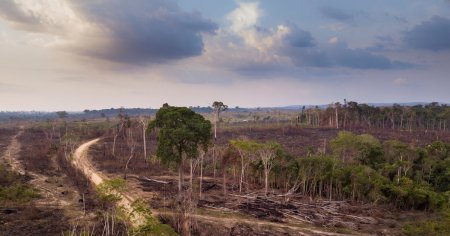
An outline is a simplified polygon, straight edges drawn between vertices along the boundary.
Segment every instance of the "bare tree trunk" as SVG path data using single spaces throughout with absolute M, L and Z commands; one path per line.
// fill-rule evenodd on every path
M 335 113 L 336 125 L 336 129 L 339 129 L 339 124 L 338 113 L 338 109 L 336 105 L 335 109 Z
M 143 141 L 144 160 L 147 161 L 147 153 L 146 136 L 146 130 L 147 126 L 146 122 L 144 118 L 140 118 L 141 123 L 142 125 Z
M 267 169 L 266 168 L 264 172 L 265 176 L 265 195 L 266 197 L 268 193 L 268 189 L 269 187 L 268 182 L 269 170 Z
M 242 187 L 244 176 L 245 173 L 243 172 L 245 171 L 244 160 L 243 156 L 241 154 L 241 172 L 239 186 L 239 190 L 240 194 L 242 191 Z
M 114 138 L 112 151 L 112 155 L 115 156 L 115 150 L 116 142 L 117 138 L 120 133 L 122 129 L 124 124 L 122 123 L 124 122 L 122 122 L 118 131 L 115 135 Z
M 124 179 L 128 178 L 127 177 L 127 175 L 128 167 L 129 163 L 134 156 L 134 147 L 132 147 L 130 152 L 130 156 L 126 163 L 124 175 Z
M 220 110 L 220 106 L 219 108 L 214 107 L 214 141 L 216 141 L 217 137 L 217 124 Z
M 200 176 L 199 191 L 199 198 L 202 199 L 202 189 L 203 173 L 203 159 L 204 153 L 202 156 L 201 154 L 200 161 Z
M 333 179 L 331 178 L 329 186 L 329 201 L 333 200 L 332 199 L 332 187 Z
M 224 169 L 223 172 L 223 192 L 224 196 L 227 196 L 226 180 L 226 169 Z
M 124 178 L 126 179 L 127 178 L 127 174 L 128 168 L 129 163 L 134 156 L 135 146 L 136 146 L 133 137 L 132 128 L 130 128 L 129 131 L 127 139 L 127 143 L 129 148 L 130 148 L 130 156 L 126 163 L 124 174 Z
M 194 159 L 190 158 L 190 186 L 192 192 L 193 186 L 193 160 Z
M 216 145 L 214 142 L 213 153 L 213 176 L 215 180 L 216 177 Z
M 182 165 L 181 163 L 178 169 L 179 175 L 179 177 L 178 188 L 180 194 L 182 190 L 182 184 L 184 176 L 183 175 Z

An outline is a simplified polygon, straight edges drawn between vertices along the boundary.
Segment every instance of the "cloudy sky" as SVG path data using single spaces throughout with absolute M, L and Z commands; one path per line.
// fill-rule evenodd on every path
M 157 107 L 166 102 L 172 105 L 209 105 L 216 99 L 232 106 L 250 107 L 263 106 L 280 106 L 298 104 L 326 104 L 344 99 L 362 102 L 400 102 L 423 101 L 450 102 L 450 0 L 380 0 L 376 1 L 348 0 L 333 1 L 285 0 L 236 1 L 224 0 L 0 0 L 0 110 L 76 110 L 118 107 Z

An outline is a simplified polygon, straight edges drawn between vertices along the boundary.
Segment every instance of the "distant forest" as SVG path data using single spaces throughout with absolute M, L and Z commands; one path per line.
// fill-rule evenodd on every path
M 292 123 L 316 127 L 344 128 L 358 128 L 404 130 L 440 130 L 444 131 L 448 129 L 450 125 L 450 106 L 447 104 L 440 104 L 436 102 L 426 104 L 406 105 L 395 104 L 387 106 L 381 105 L 360 104 L 353 101 L 348 102 L 344 100 L 344 103 L 336 103 L 327 105 L 315 106 L 303 106 L 272 108 L 241 108 L 237 107 L 228 109 L 227 113 L 252 113 L 252 119 L 244 122 L 272 122 L 279 121 L 275 116 L 268 116 L 264 113 L 276 111 L 290 113 L 288 120 L 284 116 L 283 121 L 288 121 Z M 63 111 L 55 112 L 0 112 L 0 122 L 53 120 L 59 118 L 80 119 L 115 118 L 120 114 L 131 117 L 140 116 L 150 116 L 155 115 L 158 109 L 145 108 L 109 108 L 111 109 L 91 110 L 85 110 L 82 112 L 67 112 Z M 213 112 L 212 107 L 198 107 L 188 107 L 198 113 L 204 114 Z

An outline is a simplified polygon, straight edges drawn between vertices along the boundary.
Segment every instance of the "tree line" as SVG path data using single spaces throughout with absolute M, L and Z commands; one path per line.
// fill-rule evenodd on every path
M 356 102 L 344 100 L 343 104 L 338 102 L 329 105 L 327 108 L 323 109 L 317 106 L 308 108 L 303 107 L 297 118 L 298 123 L 319 127 L 352 128 L 392 129 L 393 130 L 405 130 L 409 131 L 418 130 L 431 130 L 444 131 L 448 130 L 450 123 L 450 107 L 446 104 L 440 104 L 435 102 L 425 105 L 403 106 L 395 103 L 391 106 L 379 107 L 366 104 L 360 104 Z

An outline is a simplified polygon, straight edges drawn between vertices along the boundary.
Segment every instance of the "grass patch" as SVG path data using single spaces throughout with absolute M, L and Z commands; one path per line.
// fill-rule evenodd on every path
M 24 183 L 25 182 L 21 176 L 15 173 L 8 170 L 2 165 L 0 165 L 0 203 L 11 202 L 20 203 L 24 203 L 36 198 L 40 197 L 40 194 L 28 184 Z
M 25 184 L 15 183 L 15 184 L 10 186 L 4 187 L 0 187 L 0 202 L 11 201 L 13 202 L 24 203 L 36 198 L 40 197 L 40 195 L 36 190 Z
M 442 213 L 434 219 L 427 220 L 416 222 L 411 222 L 404 225 L 402 229 L 405 235 L 429 235 L 433 236 L 444 235 L 450 235 L 450 212 L 445 212 L 447 213 Z

